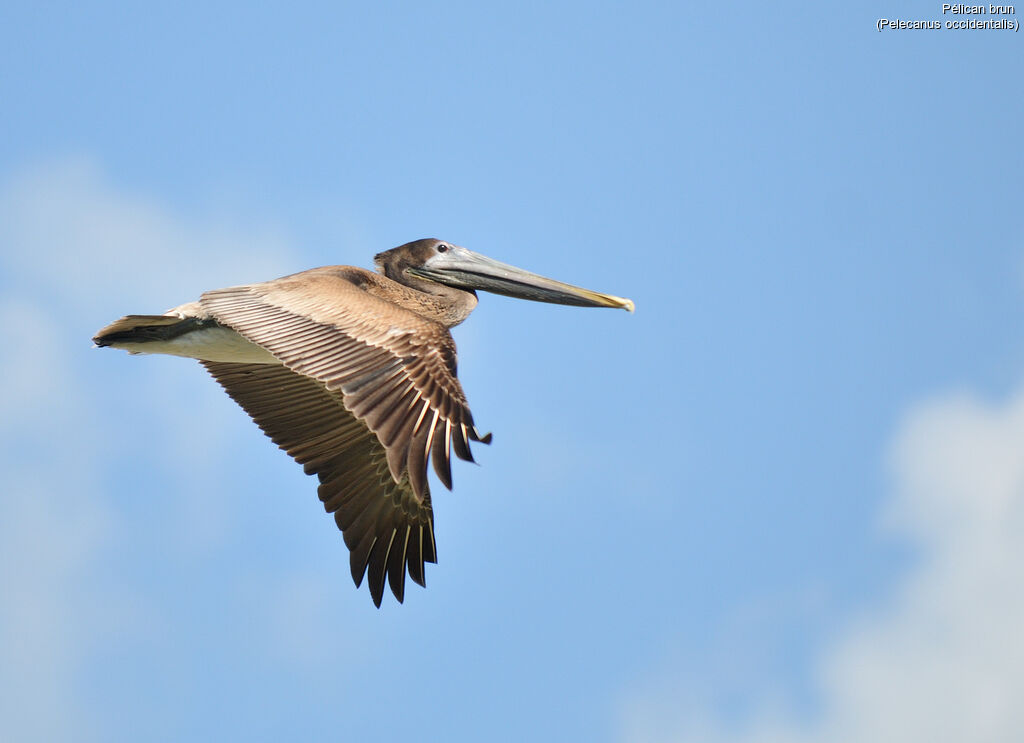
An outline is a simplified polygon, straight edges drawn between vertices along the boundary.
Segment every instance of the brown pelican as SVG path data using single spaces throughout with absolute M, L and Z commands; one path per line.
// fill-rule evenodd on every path
M 386 578 L 398 602 L 403 600 L 406 569 L 414 581 L 425 586 L 424 563 L 436 561 L 431 501 L 427 480 L 428 458 L 442 484 L 451 489 L 451 449 L 463 460 L 473 461 L 469 441 L 490 442 L 491 436 L 477 431 L 456 372 L 456 348 L 448 329 L 464 321 L 477 304 L 476 289 L 537 301 L 591 307 L 635 308 L 630 300 L 561 283 L 501 263 L 445 241 L 424 238 L 374 256 L 379 274 L 351 266 L 321 267 L 266 282 L 205 292 L 198 301 L 174 308 L 163 315 L 129 315 L 98 331 L 93 342 L 137 353 L 160 353 L 196 358 L 274 442 L 319 479 L 318 494 L 328 512 L 333 513 L 350 553 L 351 572 L 357 588 L 367 573 L 371 598 L 380 607 Z

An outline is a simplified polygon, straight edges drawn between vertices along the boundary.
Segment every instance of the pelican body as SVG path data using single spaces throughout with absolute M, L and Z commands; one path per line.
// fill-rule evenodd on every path
M 441 240 L 423 238 L 374 256 L 378 273 L 346 265 L 317 268 L 266 282 L 211 291 L 162 315 L 129 315 L 100 330 L 93 339 L 97 346 L 196 358 L 278 446 L 319 479 L 318 495 L 328 513 L 333 513 L 350 553 L 351 573 L 357 588 L 367 575 L 372 601 L 380 607 L 386 581 L 399 602 L 403 602 L 406 574 L 425 586 L 425 562 L 436 562 L 432 509 L 427 476 L 428 460 L 442 484 L 451 489 L 451 453 L 472 462 L 470 442 L 490 443 L 491 435 L 478 432 L 456 373 L 456 348 L 449 329 L 465 320 L 477 304 L 476 289 L 549 303 L 634 310 L 630 300 L 571 286 L 512 267 Z

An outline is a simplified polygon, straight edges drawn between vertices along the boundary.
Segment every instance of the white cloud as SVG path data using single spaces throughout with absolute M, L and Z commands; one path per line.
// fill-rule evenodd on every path
M 214 287 L 261 280 L 278 275 L 293 254 L 282 231 L 271 224 L 241 225 L 227 217 L 199 219 L 175 213 L 156 201 L 112 186 L 92 161 L 82 158 L 31 168 L 9 179 L 0 189 L 0 239 L 4 248 L 0 261 L 20 285 L 48 294 L 47 300 L 85 314 L 113 303 L 165 301 L 175 305 L 196 297 L 197 292 Z M 163 311 L 167 306 L 139 307 L 136 311 Z
M 894 496 L 884 516 L 885 527 L 910 538 L 919 549 L 916 561 L 884 606 L 848 626 L 817 661 L 814 681 L 822 701 L 821 716 L 812 722 L 794 720 L 780 700 L 766 697 L 751 722 L 738 726 L 709 714 L 707 701 L 670 678 L 653 680 L 628 698 L 622 709 L 625 741 L 687 741 L 749 743 L 896 743 L 948 741 L 996 742 L 1018 741 L 1024 728 L 1024 590 L 1024 394 L 1023 389 L 1003 405 L 990 405 L 963 394 L 925 404 L 908 414 L 893 443 Z
M 9 740 L 80 740 L 103 736 L 104 721 L 95 719 L 80 677 L 105 649 L 160 625 L 147 598 L 110 579 L 110 565 L 123 559 L 111 545 L 131 543 L 138 528 L 116 505 L 118 462 L 157 447 L 174 489 L 185 496 L 164 509 L 180 550 L 209 538 L 210 519 L 189 518 L 209 493 L 197 484 L 225 477 L 211 454 L 234 427 L 249 425 L 230 405 L 207 407 L 200 427 L 173 402 L 181 396 L 200 403 L 221 395 L 198 368 L 185 370 L 177 360 L 151 374 L 102 379 L 103 353 L 90 348 L 90 334 L 125 312 L 160 312 L 214 286 L 269 278 L 293 270 L 297 259 L 285 240 L 272 228 L 241 229 L 219 222 L 186 217 L 112 186 L 97 168 L 86 161 L 54 163 L 28 170 L 0 185 L 0 310 L 5 322 L 5 341 L 0 347 L 0 461 L 3 490 L 0 505 L 0 728 Z M 140 436 L 141 420 L 154 422 Z M 207 502 L 203 513 L 216 512 L 215 504 Z M 190 467 L 170 467 L 171 462 L 184 462 Z

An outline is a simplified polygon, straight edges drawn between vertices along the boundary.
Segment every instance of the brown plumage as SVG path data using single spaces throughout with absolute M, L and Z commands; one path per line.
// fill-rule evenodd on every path
M 477 303 L 474 287 L 542 301 L 632 309 L 632 302 L 536 277 L 440 240 L 419 240 L 375 256 L 379 274 L 347 266 L 317 268 L 273 281 L 206 292 L 198 302 L 180 306 L 163 316 L 127 316 L 98 332 L 96 345 L 197 358 L 231 396 L 275 443 L 320 480 L 318 494 L 327 511 L 333 513 L 350 551 L 351 572 L 357 587 L 366 575 L 374 604 L 380 606 L 386 580 L 398 600 L 403 601 L 405 574 L 425 586 L 424 563 L 436 561 L 431 500 L 427 477 L 428 461 L 444 486 L 451 488 L 451 452 L 471 462 L 470 441 L 489 443 L 491 436 L 478 433 L 456 373 L 456 349 L 448 329 L 465 319 Z

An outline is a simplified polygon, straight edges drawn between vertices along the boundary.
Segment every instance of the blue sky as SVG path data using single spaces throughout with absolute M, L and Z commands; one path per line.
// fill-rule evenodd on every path
M 825 6 L 572 3 L 493 6 L 475 3 L 175 6 L 53 4 L 0 10 L 0 296 L 10 332 L 0 354 L 0 582 L 0 733 L 33 740 L 337 739 L 680 741 L 767 741 L 1008 740 L 1023 727 L 1024 662 L 1019 646 L 1024 516 L 1024 266 L 1021 37 L 1010 31 L 875 31 L 877 17 L 942 19 L 940 4 L 907 2 Z M 637 314 L 537 305 L 488 295 L 456 335 L 462 380 L 479 426 L 496 436 L 435 500 L 439 562 L 399 606 L 387 597 L 380 611 L 350 583 L 343 540 L 315 497 L 315 483 L 271 445 L 195 363 L 91 350 L 91 333 L 122 313 L 162 311 L 208 290 L 334 263 L 370 266 L 373 253 L 424 236 L 438 236 L 530 270 L 636 300 Z

